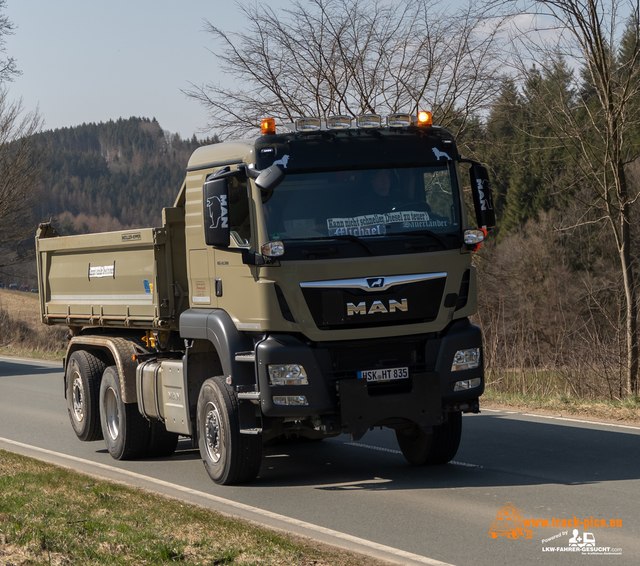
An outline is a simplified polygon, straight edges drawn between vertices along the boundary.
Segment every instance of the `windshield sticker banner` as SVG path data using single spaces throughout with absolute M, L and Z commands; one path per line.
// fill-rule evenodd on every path
M 354 217 L 340 218 L 331 218 L 327 219 L 327 224 L 329 235 L 345 235 L 347 234 L 359 236 L 366 235 L 382 235 L 386 234 L 386 225 L 393 224 L 401 224 L 403 228 L 422 228 L 445 227 L 449 224 L 443 220 L 430 219 L 428 212 L 414 211 L 399 211 L 382 214 L 374 214 Z

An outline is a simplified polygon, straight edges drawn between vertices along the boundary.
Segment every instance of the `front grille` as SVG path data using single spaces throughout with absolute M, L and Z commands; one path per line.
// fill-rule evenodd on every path
M 446 282 L 446 276 L 436 278 L 403 284 L 395 285 L 383 291 L 373 291 L 350 287 L 303 287 L 302 291 L 309 309 L 318 328 L 322 330 L 331 330 L 349 328 L 379 327 L 430 322 L 437 318 Z

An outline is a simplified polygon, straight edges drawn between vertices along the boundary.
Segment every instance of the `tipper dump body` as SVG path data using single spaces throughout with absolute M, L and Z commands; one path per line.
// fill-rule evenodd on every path
M 96 326 L 152 329 L 156 328 L 177 329 L 177 314 L 184 303 L 185 296 L 179 280 L 185 278 L 174 274 L 172 251 L 172 230 L 168 224 L 161 228 L 152 228 L 62 237 L 47 237 L 51 232 L 51 227 L 41 229 L 37 241 L 37 250 L 39 262 L 39 283 L 42 318 L 47 325 L 61 323 L 71 326 Z M 178 240 L 185 240 L 179 227 L 180 232 Z M 180 257 L 185 252 L 180 248 Z

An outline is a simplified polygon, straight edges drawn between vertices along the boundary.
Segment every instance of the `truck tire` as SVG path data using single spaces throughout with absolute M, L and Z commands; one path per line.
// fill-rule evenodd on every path
M 105 370 L 100 387 L 100 414 L 102 430 L 107 450 L 114 459 L 125 460 L 143 457 L 148 453 L 148 449 L 150 430 L 149 422 L 140 414 L 136 403 L 126 405 L 122 400 L 119 375 L 116 366 L 110 366 Z
M 150 424 L 150 430 L 147 456 L 152 458 L 161 457 L 167 457 L 172 455 L 176 451 L 179 435 L 176 433 L 167 431 L 165 425 L 160 422 L 156 422 L 152 421 Z
M 234 391 L 226 386 L 222 377 L 215 377 L 205 381 L 200 391 L 197 408 L 199 447 L 205 468 L 213 481 L 220 485 L 230 485 L 246 483 L 256 478 L 260 468 L 262 457 L 262 435 L 241 435 L 238 411 L 238 400 Z
M 101 358 L 88 351 L 79 350 L 72 353 L 68 360 L 65 379 L 67 407 L 72 427 L 78 438 L 82 441 L 95 441 L 103 438 L 100 422 L 99 395 L 101 379 L 107 365 Z
M 449 413 L 447 422 L 433 427 L 433 432 L 429 435 L 415 425 L 409 430 L 396 430 L 396 435 L 400 449 L 409 463 L 413 465 L 431 465 L 446 464 L 454 458 L 457 452 L 460 442 L 462 426 L 462 414 L 458 412 Z

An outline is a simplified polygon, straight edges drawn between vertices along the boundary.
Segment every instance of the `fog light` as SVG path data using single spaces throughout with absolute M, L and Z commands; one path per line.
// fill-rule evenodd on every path
M 273 401 L 275 405 L 286 406 L 306 406 L 309 404 L 305 396 L 274 396 Z
M 297 364 L 284 364 L 280 365 L 269 365 L 268 369 L 270 385 L 276 386 L 297 385 L 308 385 L 308 381 L 304 366 Z
M 481 378 L 473 378 L 473 379 L 455 382 L 454 391 L 461 391 L 477 387 L 481 384 Z
M 460 350 L 455 353 L 451 371 L 460 371 L 470 369 L 478 368 L 480 364 L 480 348 L 472 348 L 470 349 Z

